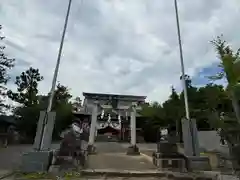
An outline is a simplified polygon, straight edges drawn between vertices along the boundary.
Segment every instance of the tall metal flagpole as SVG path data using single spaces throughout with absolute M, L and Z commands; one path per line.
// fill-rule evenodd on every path
M 56 65 L 52 82 L 52 86 L 50 92 L 49 100 L 47 109 L 47 113 L 51 111 L 52 107 L 52 104 L 55 90 L 57 79 L 60 63 L 62 52 L 64 42 L 65 38 L 66 31 L 68 23 L 69 16 L 71 8 L 72 0 L 69 0 L 67 12 L 65 19 L 65 21 L 62 35 L 60 45 L 58 54 L 57 61 Z M 45 118 L 44 126 L 42 135 L 40 149 L 42 149 L 44 136 L 46 135 L 45 129 L 47 119 Z
M 69 0 L 69 2 L 66 16 L 65 21 L 65 22 L 62 35 L 61 40 L 60 46 L 59 49 L 57 61 L 54 74 L 52 82 L 52 85 L 50 93 L 49 101 L 48 105 L 47 112 L 50 112 L 52 107 L 52 103 L 54 95 L 55 88 L 57 80 L 57 76 L 58 74 L 59 68 L 62 52 L 65 36 L 68 23 L 69 16 L 72 2 L 72 0 Z
M 181 39 L 180 26 L 178 12 L 178 7 L 177 0 L 174 0 L 175 10 L 177 26 L 178 39 L 179 45 L 179 49 L 181 65 L 182 77 L 182 81 L 184 93 L 184 100 L 185 104 L 186 118 L 189 123 L 190 123 L 189 130 L 191 134 L 191 139 L 192 151 L 192 155 L 195 156 L 197 155 L 196 143 L 195 140 L 197 141 L 197 139 L 193 139 L 197 137 L 194 134 L 193 129 L 192 122 L 190 118 L 189 107 L 188 102 L 188 98 L 185 75 L 184 64 L 183 57 L 182 44 Z
M 178 13 L 178 9 L 177 0 L 174 0 L 175 10 L 177 26 L 178 40 L 179 46 L 180 60 L 181 64 L 182 78 L 182 82 L 184 93 L 184 101 L 185 105 L 186 117 L 189 121 L 190 118 L 189 108 L 188 101 L 188 97 L 186 83 L 185 75 L 184 62 L 183 57 L 182 44 L 181 37 L 180 26 Z

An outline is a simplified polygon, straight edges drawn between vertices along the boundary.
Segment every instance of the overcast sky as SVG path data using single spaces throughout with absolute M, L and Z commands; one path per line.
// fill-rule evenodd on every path
M 72 6 L 58 79 L 64 85 L 69 86 L 73 95 L 78 96 L 85 92 L 118 93 L 124 94 L 147 95 L 149 100 L 163 101 L 167 99 L 172 85 L 181 91 L 179 53 L 176 29 L 176 24 L 173 0 L 73 0 Z M 42 94 L 49 91 L 55 66 L 68 0 L 0 0 L 0 23 L 3 27 L 3 32 L 6 37 L 5 43 L 7 47 L 6 52 L 10 57 L 16 58 L 16 66 L 10 73 L 14 77 L 29 67 L 39 68 L 44 80 L 39 87 Z M 215 66 L 218 60 L 209 41 L 218 35 L 224 34 L 226 40 L 230 42 L 235 48 L 240 47 L 240 0 L 178 0 L 183 44 L 183 48 L 186 73 L 192 76 L 196 85 L 201 85 L 207 82 L 205 76 L 215 72 Z M 8 86 L 13 89 L 13 79 Z

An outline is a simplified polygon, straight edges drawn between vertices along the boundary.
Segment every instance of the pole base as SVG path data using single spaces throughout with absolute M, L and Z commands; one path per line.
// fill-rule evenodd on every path
M 29 152 L 22 155 L 22 160 L 21 171 L 24 172 L 28 173 L 31 172 L 44 172 L 48 171 L 49 168 L 51 164 L 52 160 L 53 152 L 51 151 L 35 151 L 37 152 L 32 151 L 34 152 Z
M 96 148 L 94 145 L 88 145 L 87 150 L 88 154 L 96 154 L 97 153 Z
M 127 155 L 140 155 L 140 152 L 138 147 L 136 146 L 138 145 L 131 145 L 133 146 L 129 146 L 127 150 Z
M 189 171 L 199 170 L 202 171 L 209 171 L 211 170 L 211 166 L 209 160 L 209 158 L 208 157 L 192 156 L 188 156 L 186 157 L 187 161 L 187 167 Z

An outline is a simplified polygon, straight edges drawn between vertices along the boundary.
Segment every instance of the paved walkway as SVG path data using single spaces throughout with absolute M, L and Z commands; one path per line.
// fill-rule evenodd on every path
M 31 150 L 32 146 L 30 145 L 13 145 L 15 146 L 10 146 L 6 148 L 1 148 L 0 151 L 0 169 L 3 170 L 12 170 L 17 169 L 21 162 L 21 157 L 24 152 L 27 152 Z
M 14 172 L 10 170 L 0 170 L 0 179 L 4 179 L 4 180 L 10 177 L 14 174 Z
M 140 171 L 143 170 L 147 170 L 156 169 L 152 162 L 144 156 L 141 155 L 137 156 L 130 156 L 125 154 L 127 153 L 97 153 L 99 154 L 89 156 L 89 160 L 88 165 L 89 169 L 110 169 L 129 170 L 136 170 Z

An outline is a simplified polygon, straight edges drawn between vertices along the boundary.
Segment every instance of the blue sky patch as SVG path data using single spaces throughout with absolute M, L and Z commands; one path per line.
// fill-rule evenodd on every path
M 204 86 L 204 85 L 209 83 L 212 81 L 207 78 L 210 76 L 216 75 L 221 70 L 218 66 L 218 63 L 215 63 L 210 66 L 202 69 L 193 77 L 192 76 L 192 81 L 193 85 L 198 86 Z M 225 79 L 221 80 L 219 80 L 212 83 L 221 84 L 226 84 Z

